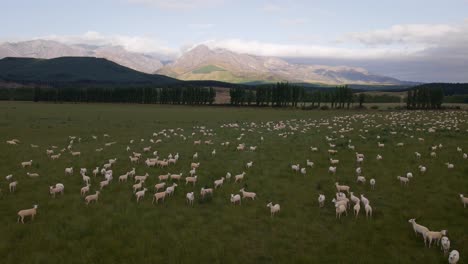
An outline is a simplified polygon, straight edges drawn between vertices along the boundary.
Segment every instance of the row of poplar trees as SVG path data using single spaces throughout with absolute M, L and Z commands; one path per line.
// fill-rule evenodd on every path
M 216 92 L 214 88 L 193 87 L 187 87 L 156 88 L 152 87 L 142 87 L 124 88 L 126 87 L 114 88 L 97 87 L 75 88 L 71 87 L 65 88 L 34 88 L 33 101 L 72 102 L 105 102 L 128 103 L 157 104 L 187 104 L 192 105 L 209 104 L 213 104 L 216 96 Z
M 440 109 L 444 99 L 444 92 L 442 88 L 419 87 L 414 89 L 408 90 L 406 104 L 407 102 L 407 109 Z

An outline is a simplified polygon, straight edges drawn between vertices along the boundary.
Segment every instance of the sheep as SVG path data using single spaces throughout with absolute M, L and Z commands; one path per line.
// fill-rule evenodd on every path
M 435 242 L 438 246 L 440 244 L 440 240 L 442 237 L 447 235 L 447 231 L 446 230 L 443 230 L 439 231 L 427 231 L 424 235 L 424 239 L 429 241 L 428 246 L 430 249 L 433 240 L 435 240 Z M 425 243 L 426 245 L 426 240 Z
M 100 191 L 96 191 L 95 194 L 86 196 L 85 199 L 86 205 L 88 205 L 93 201 L 98 202 L 98 198 L 100 193 Z
M 328 152 L 330 155 L 334 155 L 334 154 L 338 153 L 338 150 L 329 149 Z
M 364 206 L 370 203 L 368 199 L 363 195 L 361 193 L 360 198 L 361 202 Z
M 271 217 L 272 217 L 281 211 L 279 210 L 281 209 L 279 204 L 277 204 L 273 205 L 271 201 L 270 203 L 266 204 L 268 205 L 266 206 L 270 208 Z
M 318 200 L 319 206 L 321 209 L 324 205 L 325 199 L 326 199 L 325 195 L 321 194 L 319 194 Z
M 128 172 L 122 175 L 120 175 L 118 179 L 119 179 L 119 182 L 127 182 L 128 177 L 129 173 Z
M 87 184 L 86 186 L 82 187 L 80 192 L 81 196 L 82 196 L 88 193 L 90 189 L 91 184 Z
M 461 200 L 461 201 L 463 204 L 464 208 L 466 208 L 466 206 L 468 203 L 468 197 L 464 197 L 464 196 L 463 194 L 459 194 L 459 196 Z
M 142 188 L 145 181 L 144 180 L 142 181 L 138 182 L 140 183 L 135 184 L 131 187 L 133 187 L 134 194 L 135 193 Z
M 421 174 L 424 174 L 427 170 L 428 169 L 424 166 L 420 165 L 418 167 Z
M 448 169 L 453 169 L 454 168 L 454 164 L 452 164 L 447 162 L 445 163 Z
M 171 174 L 170 177 L 171 180 L 175 180 L 180 181 L 181 177 L 182 177 L 183 173 L 179 173 L 181 174 Z
M 357 176 L 357 178 L 356 182 L 359 183 L 364 183 L 365 185 L 366 179 L 364 176 Z
M 227 172 L 225 178 L 229 181 L 231 177 L 231 173 L 229 172 Z
M 432 152 L 431 151 L 430 156 L 434 158 L 437 157 L 437 153 L 436 152 Z
M 334 203 L 336 205 L 343 205 L 347 207 L 349 207 L 349 199 L 344 197 L 339 198 L 333 199 L 332 198 L 332 203 Z
M 100 189 L 101 191 L 104 187 L 109 185 L 110 181 L 111 180 L 107 179 L 105 180 L 100 182 Z
M 27 172 L 26 174 L 30 177 L 38 177 L 41 176 L 37 173 L 31 173 Z
M 171 174 L 170 173 L 163 175 L 159 175 L 158 177 L 159 181 L 164 181 L 168 180 L 168 179 Z
M 68 167 L 70 168 L 65 168 L 65 176 L 69 175 L 73 175 L 73 167 Z
M 441 243 L 441 249 L 443 250 L 444 254 L 445 257 L 447 255 L 450 248 L 450 241 L 448 237 L 447 236 L 443 236 L 441 239 L 440 245 Z
M 148 172 L 147 174 L 146 172 L 145 175 L 141 176 L 134 176 L 134 182 L 141 181 L 145 181 L 149 176 Z
M 194 155 L 193 153 L 193 158 L 194 160 L 198 158 L 198 153 L 197 151 Z
M 359 203 L 360 201 L 361 200 L 357 197 L 353 195 L 355 194 L 352 192 L 350 192 L 350 200 L 355 203 Z
M 189 171 L 190 176 L 194 176 L 196 173 L 196 169 L 194 168 Z
M 370 183 L 371 189 L 375 189 L 376 180 L 372 178 L 371 180 L 370 178 Z
M 457 264 L 459 260 L 459 252 L 456 250 L 452 250 L 449 255 L 448 262 L 449 260 L 449 264 Z
M 16 191 L 16 187 L 18 183 L 18 181 L 13 181 L 15 182 L 11 182 L 9 185 L 9 189 L 10 193 Z
M 237 151 L 243 151 L 245 147 L 245 144 L 239 144 L 236 148 Z
M 159 183 L 154 186 L 155 188 L 155 192 L 157 192 L 161 189 L 165 188 L 166 184 L 164 181 L 163 183 Z
M 298 164 L 294 164 L 296 165 L 291 165 L 291 169 L 295 172 L 298 172 L 300 169 L 300 165 Z
M 49 186 L 49 192 L 55 199 L 56 193 L 61 193 L 63 196 L 64 192 L 64 185 L 62 183 L 58 183 L 54 186 Z
M 316 147 L 310 147 L 311 151 L 313 152 L 317 152 L 318 150 L 318 148 Z
M 335 165 L 339 163 L 339 160 L 330 158 L 329 161 L 330 159 L 330 164 Z
M 18 214 L 18 218 L 17 222 L 19 223 L 21 219 L 21 223 L 25 224 L 24 223 L 24 218 L 27 216 L 31 216 L 31 221 L 33 221 L 35 216 L 37 212 L 38 205 L 34 205 L 33 208 L 29 209 L 26 209 L 18 211 L 17 216 Z
M 60 158 L 61 154 L 59 153 L 55 155 L 52 155 L 50 156 L 51 160 L 55 160 L 59 158 Z
M 70 151 L 70 154 L 73 156 L 80 156 L 81 154 L 81 152 L 77 151 L 78 152 Z
M 195 176 L 193 177 L 187 177 L 185 178 L 186 182 L 186 186 L 188 183 L 193 183 L 193 185 L 194 187 L 197 181 L 197 177 L 199 176 Z
M 188 204 L 193 206 L 194 200 L 195 199 L 194 192 L 191 192 L 186 194 L 186 199 Z
M 335 182 L 335 185 L 338 192 L 342 191 L 346 191 L 349 194 L 350 187 L 345 185 L 339 185 L 339 183 L 337 182 Z
M 422 234 L 424 239 L 424 242 L 426 242 L 425 235 L 429 230 L 427 227 L 417 224 L 415 220 L 417 219 L 409 219 L 408 222 L 411 223 L 414 230 L 416 237 L 418 233 Z
M 89 184 L 91 178 L 90 177 L 85 175 L 86 174 L 82 174 L 82 180 L 83 180 L 85 184 Z
M 164 202 L 166 195 L 166 191 L 162 191 L 164 192 L 159 192 L 155 193 L 153 197 L 152 204 L 154 204 L 155 200 L 157 204 L 159 200 L 162 200 Z
M 87 169 L 85 168 L 80 168 L 80 174 L 86 174 L 87 173 Z
M 14 175 L 10 174 L 6 176 L 5 175 L 5 179 L 8 181 L 12 179 L 14 177 L 12 176 Z
M 237 181 L 242 181 L 244 177 L 246 174 L 245 172 L 240 173 L 242 174 L 235 175 L 235 183 L 239 182 Z
M 196 163 L 191 163 L 191 169 L 195 169 L 199 168 L 200 164 L 200 162 Z
M 135 157 L 129 156 L 130 162 L 133 163 L 138 163 L 139 159 L 139 157 Z
M 32 166 L 32 164 L 33 160 L 29 160 L 31 161 L 21 162 L 22 169 L 23 168 L 24 168 Z
M 245 188 L 243 188 L 238 191 L 242 193 L 242 197 L 243 199 L 250 198 L 253 200 L 255 200 L 256 194 L 257 193 L 251 192 L 247 192 L 246 193 Z
M 307 159 L 306 162 L 306 166 L 311 167 L 311 169 L 314 165 L 314 162 L 310 161 Z
M 403 186 L 403 183 L 406 187 L 407 183 L 411 180 L 410 179 L 405 177 L 397 176 L 397 178 Z
M 376 160 L 382 160 L 383 158 L 379 153 L 376 157 Z
M 221 177 L 220 179 L 214 181 L 214 188 L 217 189 L 217 188 L 222 186 L 224 182 L 225 177 Z
M 372 208 L 369 203 L 365 205 L 366 218 L 370 217 L 371 219 L 372 217 Z
M 330 166 L 328 170 L 329 173 L 336 174 L 337 167 Z
M 382 143 L 378 142 L 378 146 L 379 148 L 383 148 L 385 145 L 386 144 Z
M 166 192 L 169 196 L 173 196 L 172 195 L 175 191 L 175 187 L 179 186 L 175 183 L 173 183 L 173 185 L 166 188 Z
M 99 171 L 99 167 L 97 167 L 91 172 L 93 172 L 93 176 L 96 177 L 100 170 Z
M 357 204 L 356 202 L 353 208 L 356 219 L 357 217 L 358 219 L 358 215 L 360 210 L 360 203 L 358 202 Z
M 345 205 L 341 204 L 336 204 L 335 206 L 336 214 L 336 218 L 340 219 L 341 217 L 341 215 L 344 211 L 347 216 L 347 209 Z
M 144 197 L 145 193 L 145 192 L 149 189 L 145 188 L 144 189 L 135 193 L 136 199 L 137 204 L 141 198 Z
M 203 198 L 204 198 L 206 194 L 211 194 L 212 196 L 213 190 L 212 188 L 208 188 L 202 187 L 200 193 L 200 194 L 202 197 Z
M 231 194 L 230 200 L 233 205 L 234 203 L 234 205 L 238 203 L 240 206 L 241 204 L 241 196 L 239 194 L 233 195 L 235 194 Z
M 410 179 L 411 178 L 413 178 L 413 174 L 410 172 L 409 171 L 406 175 L 406 177 Z
M 357 175 L 361 175 L 362 174 L 362 170 L 361 167 L 357 167 L 356 170 L 355 169 Z
M 252 167 L 253 165 L 253 161 L 249 161 L 251 162 L 246 163 L 246 168 L 248 169 Z
M 468 158 L 468 154 L 467 153 L 463 153 L 462 157 L 464 158 L 462 159 L 467 159 Z
M 361 164 L 359 163 L 363 163 L 364 159 L 362 158 L 357 158 L 356 161 L 356 163 Z
M 419 152 L 415 152 L 415 155 L 417 159 L 420 159 L 421 158 L 421 154 Z

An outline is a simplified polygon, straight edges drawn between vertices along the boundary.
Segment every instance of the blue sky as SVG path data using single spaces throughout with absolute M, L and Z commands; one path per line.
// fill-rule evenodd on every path
M 120 45 L 131 51 L 160 53 L 175 58 L 184 50 L 200 43 L 213 47 L 227 48 L 234 51 L 261 55 L 291 58 L 302 63 L 341 64 L 370 67 L 370 71 L 416 81 L 468 81 L 468 68 L 459 67 L 468 61 L 468 0 L 425 1 L 415 0 L 374 1 L 298 0 L 282 1 L 260 0 L 181 0 L 177 1 L 159 0 L 84 0 L 77 1 L 51 0 L 34 1 L 30 0 L 2 0 L 0 6 L 2 11 L 0 34 L 0 41 L 16 41 L 41 38 L 70 43 L 105 44 Z M 416 70 L 425 64 L 424 70 Z

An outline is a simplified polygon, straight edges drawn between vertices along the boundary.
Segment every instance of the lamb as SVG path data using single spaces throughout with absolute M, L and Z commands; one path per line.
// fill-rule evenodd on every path
M 252 151 L 256 151 L 257 147 L 258 146 L 250 146 L 250 150 Z
M 65 168 L 65 173 L 66 177 L 68 175 L 73 175 L 73 167 L 68 167 L 70 168 Z
M 191 169 L 193 169 L 196 168 L 194 169 L 199 168 L 200 164 L 200 162 L 196 163 L 191 163 Z
M 447 236 L 443 236 L 441 239 L 441 249 L 443 250 L 444 254 L 445 257 L 447 255 L 450 248 L 450 241 Z
M 339 183 L 337 182 L 335 182 L 335 185 L 338 192 L 342 191 L 346 191 L 349 194 L 350 187 L 345 185 L 339 185 Z
M 427 231 L 424 236 L 424 239 L 429 241 L 429 243 L 428 247 L 430 248 L 432 243 L 432 239 L 433 241 L 434 239 L 438 246 L 440 244 L 440 240 L 442 237 L 447 235 L 447 231 L 446 230 L 442 230 L 440 231 Z M 426 240 L 425 243 L 426 245 Z
M 321 194 L 319 194 L 319 195 L 318 199 L 319 207 L 321 208 L 324 206 L 325 198 L 326 200 L 325 195 Z
M 409 181 L 409 178 L 398 176 L 397 175 L 397 179 L 401 182 L 400 183 L 405 185 L 406 186 Z
M 413 174 L 410 172 L 409 171 L 406 175 L 407 178 L 413 178 Z
M 436 152 L 432 152 L 431 151 L 430 156 L 434 158 L 437 157 L 437 156 Z
M 449 264 L 457 264 L 459 260 L 459 252 L 456 250 L 452 250 L 449 255 L 448 262 L 449 260 Z
M 330 166 L 328 172 L 334 174 L 336 174 L 337 167 Z
M 159 181 L 164 181 L 168 180 L 168 179 L 171 174 L 170 173 L 163 175 L 159 175 L 158 177 Z
M 89 184 L 90 180 L 90 177 L 85 175 L 86 174 L 82 174 L 82 180 L 83 180 L 85 184 Z
M 138 163 L 139 159 L 139 157 L 135 157 L 129 156 L 130 162 L 133 163 Z
M 98 202 L 98 198 L 100 193 L 100 191 L 96 191 L 96 193 L 95 194 L 86 196 L 85 199 L 86 205 L 90 205 L 88 204 L 91 203 L 93 201 L 97 202 L 96 203 Z
M 300 165 L 298 164 L 294 165 L 291 165 L 291 169 L 295 172 L 298 172 L 300 169 Z
M 232 204 L 233 202 L 234 206 L 237 202 L 240 206 L 241 204 L 241 196 L 239 194 L 233 195 L 235 194 L 231 194 L 231 197 L 230 200 Z
M 379 153 L 376 157 L 376 160 L 382 160 L 383 158 Z
M 199 176 L 195 176 L 193 177 L 187 177 L 185 178 L 186 182 L 186 186 L 188 183 L 192 183 L 194 187 L 197 181 L 197 177 Z
M 149 176 L 148 172 L 147 174 L 146 172 L 145 175 L 141 176 L 134 176 L 134 180 L 135 182 L 139 181 L 142 182 L 140 181 L 145 181 Z
M 446 162 L 448 163 L 444 163 L 446 164 L 448 169 L 453 169 L 454 168 L 454 164 L 453 164 Z
M 339 163 L 339 160 L 330 158 L 329 161 L 330 159 L 330 164 L 334 165 Z
M 370 183 L 371 189 L 375 189 L 376 180 L 372 178 L 370 181 Z
M 244 177 L 246 174 L 245 172 L 240 173 L 242 174 L 235 175 L 235 183 L 239 182 L 237 181 L 242 181 Z
M 211 194 L 212 196 L 213 190 L 212 188 L 208 188 L 202 187 L 200 193 L 200 194 L 202 197 L 203 198 L 204 198 L 206 194 Z
M 101 191 L 104 187 L 109 185 L 110 181 L 111 180 L 107 179 L 105 180 L 100 182 L 100 189 Z
M 314 162 L 310 161 L 307 159 L 306 162 L 306 166 L 311 167 L 311 169 L 314 165 Z
M 243 189 L 240 189 L 240 191 L 242 194 L 242 198 L 246 199 L 247 198 L 252 198 L 250 199 L 255 200 L 256 194 L 257 193 L 251 192 L 247 192 L 246 193 L 245 188 L 241 188 Z
M 6 176 L 5 175 L 5 179 L 8 181 L 12 179 L 14 177 L 12 176 L 14 175 L 10 174 Z
M 426 242 L 425 235 L 429 230 L 427 227 L 420 225 L 416 223 L 415 219 L 411 219 L 407 221 L 412 224 L 416 237 L 418 233 L 422 234 L 425 242 Z
M 468 197 L 464 197 L 464 196 L 463 194 L 459 194 L 462 204 L 463 203 L 465 209 L 466 207 L 466 206 L 468 203 Z
M 171 180 L 175 180 L 180 181 L 181 177 L 182 177 L 182 173 L 178 174 L 171 174 L 170 176 Z
M 361 167 L 357 167 L 356 170 L 355 169 L 357 175 L 361 175 L 362 174 L 362 170 Z
M 60 158 L 61 154 L 59 153 L 55 155 L 51 155 L 50 157 L 52 160 L 56 160 L 56 159 Z
M 366 218 L 371 217 L 372 219 L 372 208 L 369 203 L 365 205 L 366 217 Z
M 214 188 L 217 189 L 217 188 L 222 186 L 224 182 L 224 179 L 226 178 L 222 177 L 219 179 L 214 181 Z
M 128 172 L 122 175 L 120 175 L 118 179 L 119 179 L 119 182 L 127 182 L 128 177 L 129 173 Z
M 337 204 L 335 205 L 336 209 L 336 218 L 340 219 L 341 217 L 341 215 L 344 211 L 347 216 L 347 209 L 345 205 L 339 204 Z
M 145 192 L 149 189 L 145 188 L 144 189 L 135 193 L 136 199 L 137 204 L 141 198 L 144 197 L 145 193 Z
M 33 160 L 29 160 L 31 161 L 21 162 L 22 169 L 23 168 L 30 167 L 32 164 Z
M 194 176 L 196 173 L 196 169 L 194 168 L 195 169 L 191 169 L 189 172 L 190 176 Z
M 316 152 L 318 151 L 318 148 L 316 147 L 310 147 L 311 151 Z
M 359 183 L 364 183 L 365 185 L 366 179 L 364 176 L 357 176 L 357 178 L 356 182 Z
M 212 156 L 214 156 L 216 155 L 216 149 L 215 149 L 211 152 Z
M 99 172 L 99 167 L 96 167 L 93 171 L 93 176 L 96 177 Z
M 87 173 L 87 169 L 85 168 L 80 168 L 80 174 L 86 174 Z
M 49 186 L 49 191 L 51 195 L 55 198 L 56 193 L 61 193 L 63 196 L 64 192 L 64 185 L 62 183 L 58 183 L 54 186 Z
M 19 223 L 21 219 L 21 223 L 25 224 L 24 223 L 24 218 L 27 216 L 31 216 L 31 221 L 33 221 L 35 216 L 37 213 L 37 211 L 38 205 L 34 205 L 33 208 L 29 209 L 20 210 L 17 214 L 18 215 L 18 219 L 17 222 Z
M 270 203 L 266 204 L 268 205 L 266 206 L 270 208 L 271 217 L 272 217 L 281 211 L 279 210 L 281 209 L 279 204 L 277 204 L 273 205 L 271 201 Z
M 428 169 L 424 166 L 420 165 L 418 167 L 420 171 L 421 174 L 424 174 L 427 170 Z
M 141 181 L 138 183 L 133 185 L 133 189 L 134 193 L 135 193 L 142 188 L 145 181 L 143 181 L 145 180 Z
M 357 204 L 356 202 L 353 208 L 356 219 L 357 217 L 358 219 L 358 215 L 360 210 L 360 203 L 358 202 Z
M 188 204 L 193 206 L 194 200 L 195 199 L 194 192 L 191 192 L 186 194 L 186 199 Z
M 246 163 L 246 168 L 248 169 L 252 167 L 253 165 L 253 161 L 249 161 L 251 162 Z
M 27 175 L 30 177 L 38 177 L 41 176 L 37 173 L 31 173 L 27 172 Z
M 231 177 L 231 173 L 229 172 L 227 172 L 225 178 L 229 181 Z
M 166 184 L 164 181 L 163 183 L 159 183 L 154 186 L 155 188 L 155 192 L 157 192 L 161 189 L 165 188 Z
M 379 148 L 383 148 L 385 145 L 385 144 L 378 142 L 378 146 Z
M 15 182 L 11 182 L 9 185 L 9 189 L 10 193 L 16 191 L 16 187 L 18 183 L 18 181 L 13 181 Z
M 155 193 L 153 197 L 152 204 L 154 204 L 155 200 L 157 204 L 159 200 L 162 200 L 164 202 L 166 194 L 166 191 L 162 191 L 164 192 L 159 192 Z
M 166 192 L 169 196 L 173 196 L 172 195 L 175 191 L 175 187 L 179 186 L 175 183 L 173 183 L 173 185 L 166 188 Z
M 88 184 L 86 186 L 82 187 L 80 193 L 82 196 L 88 193 L 90 189 L 90 186 L 92 185 Z

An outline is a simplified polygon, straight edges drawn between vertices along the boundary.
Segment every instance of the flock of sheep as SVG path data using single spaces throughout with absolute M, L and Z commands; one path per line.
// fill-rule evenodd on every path
M 161 174 L 154 177 L 157 181 L 153 188 L 152 203 L 157 204 L 174 195 L 182 179 L 190 187 L 195 188 L 200 179 L 196 172 L 203 165 L 199 160 L 199 153 L 195 152 L 191 157 L 182 157 L 177 153 L 161 157 L 156 146 L 167 138 L 177 137 L 194 145 L 218 145 L 225 150 L 239 152 L 248 151 L 253 152 L 257 151 L 258 146 L 246 146 L 243 140 L 247 133 L 262 130 L 283 138 L 320 128 L 333 129 L 331 122 L 304 120 L 290 120 L 286 121 L 254 123 L 230 123 L 221 125 L 219 129 L 231 129 L 241 132 L 236 140 L 241 143 L 232 144 L 228 141 L 214 143 L 217 135 L 215 131 L 204 126 L 194 126 L 191 134 L 187 133 L 181 128 L 161 130 L 153 133 L 150 138 L 136 140 L 132 139 L 122 146 L 122 151 L 128 153 L 128 161 L 113 158 L 92 169 L 82 168 L 76 174 L 74 166 L 64 168 L 64 177 L 80 177 L 83 183 L 80 193 L 86 205 L 98 202 L 100 194 L 112 184 L 126 184 L 131 181 L 129 188 L 133 193 L 137 203 L 143 200 L 150 187 L 145 185 L 152 177 L 149 173 L 137 174 L 134 166 L 144 164 L 148 171 L 159 169 L 167 169 L 180 162 L 188 162 L 186 176 L 183 172 Z M 256 200 L 258 194 L 246 190 L 246 185 L 241 185 L 248 174 L 247 171 L 254 166 L 254 161 L 248 161 L 243 168 L 239 168 L 239 173 L 234 175 L 229 172 L 213 182 L 211 187 L 205 184 L 199 190 L 199 196 L 193 189 L 185 194 L 186 202 L 189 206 L 193 206 L 197 195 L 201 200 L 212 195 L 227 182 L 239 185 L 239 193 L 230 194 L 226 199 L 234 205 L 241 205 L 243 200 Z M 362 205 L 367 218 L 372 218 L 373 209 L 369 200 L 364 194 L 355 195 L 350 186 L 334 182 L 336 191 L 332 200 L 337 218 L 341 219 L 343 213 L 347 216 L 349 208 L 353 207 L 354 217 L 358 218 Z M 439 245 L 451 264 L 457 263 L 460 257 L 457 249 L 450 252 L 450 241 L 447 234 L 447 230 L 433 231 L 417 223 L 415 218 L 409 220 L 416 235 L 422 235 L 425 245 L 431 247 L 433 243 Z M 344 133 L 355 130 L 350 125 L 331 132 L 325 139 L 328 149 L 323 151 L 329 158 L 328 172 L 333 176 L 339 169 L 340 161 L 337 157 L 340 150 L 335 143 L 338 138 L 345 138 Z M 66 155 L 80 159 L 82 153 L 76 149 L 82 141 L 81 137 L 69 136 L 67 147 L 50 146 L 43 150 L 52 162 Z M 352 140 L 348 138 L 346 149 L 355 153 L 355 161 L 356 185 L 369 183 L 371 191 L 378 191 L 376 178 L 367 179 L 362 172 L 367 158 L 364 153 L 357 152 Z M 15 193 L 18 183 L 14 174 L 25 174 L 30 178 L 40 177 L 39 173 L 24 171 L 34 164 L 33 160 L 20 162 L 17 172 L 5 176 L 11 193 Z M 418 130 L 425 133 L 435 133 L 437 129 L 459 130 L 456 122 L 449 118 L 451 112 L 446 112 L 448 122 L 435 122 L 427 130 Z M 307 159 L 304 167 L 300 163 L 289 165 L 292 173 L 306 175 L 308 170 L 313 170 L 316 163 Z M 38 204 L 31 208 L 18 211 L 18 222 L 24 223 L 26 217 L 33 219 L 37 213 Z M 116 177 L 118 183 L 114 183 L 114 166 L 117 162 L 128 163 L 129 170 Z M 57 194 L 64 195 L 65 187 L 62 182 L 49 186 L 49 193 L 55 199 Z M 402 176 L 396 176 L 397 182 L 406 187 L 415 175 L 411 171 Z M 368 117 L 357 114 L 352 116 L 336 117 L 332 122 L 339 122 L 357 120 L 364 120 Z M 272 217 L 281 212 L 281 205 L 269 201 L 266 205 Z M 429 146 L 428 157 L 437 158 L 437 151 L 445 147 L 441 144 Z M 398 142 L 394 147 L 378 142 L 375 149 L 404 147 L 405 142 Z M 388 122 L 408 117 L 403 113 L 393 113 L 388 117 Z M 319 208 L 325 208 L 326 194 L 320 193 L 317 200 Z M 101 152 L 118 142 L 106 142 L 103 147 L 96 148 L 95 152 Z M 11 139 L 5 142 L 13 146 L 21 146 L 21 140 Z M 428 169 L 424 164 L 418 164 L 419 175 L 425 174 Z M 367 131 L 366 124 L 359 132 L 359 137 L 365 140 Z M 464 160 L 468 159 L 461 146 L 456 149 Z M 468 203 L 468 197 L 459 194 L 464 208 Z M 455 170 L 455 164 L 446 161 L 447 170 Z M 323 150 L 313 145 L 309 150 L 316 153 Z M 416 159 L 420 160 L 425 153 L 414 152 Z M 369 119 L 367 126 L 378 127 L 382 124 L 375 124 Z M 216 156 L 218 151 L 214 147 L 208 155 Z M 264 139 L 261 135 L 257 140 L 260 147 Z M 379 161 L 385 158 L 379 154 L 374 158 Z M 90 140 L 97 141 L 98 137 L 92 134 Z M 148 144 L 139 150 L 137 144 Z M 104 133 L 103 138 L 108 141 L 109 135 Z M 30 148 L 39 148 L 38 145 L 30 144 Z M 417 138 L 418 141 L 424 144 L 424 138 Z M 397 135 L 396 131 L 390 131 L 390 135 Z M 377 141 L 381 138 L 377 134 Z

